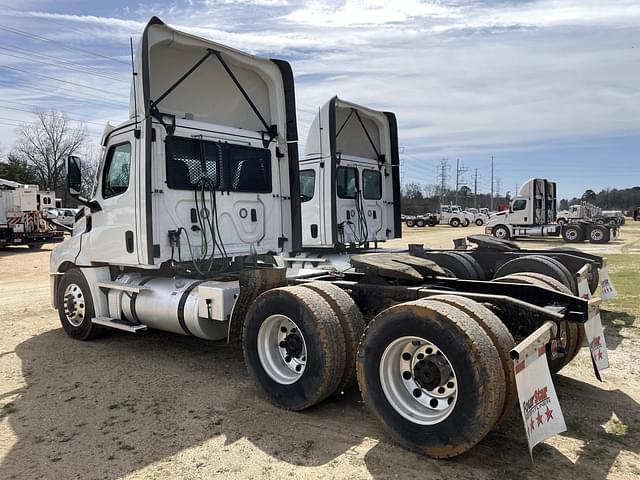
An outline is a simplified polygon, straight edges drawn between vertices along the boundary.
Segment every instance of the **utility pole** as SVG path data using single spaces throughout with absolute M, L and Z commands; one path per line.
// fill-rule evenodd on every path
M 477 168 L 475 168 L 474 179 L 474 208 L 478 209 L 477 208 L 477 191 L 478 177 L 478 173 Z
M 495 190 L 496 196 L 499 198 L 501 194 L 502 186 L 502 182 L 500 178 L 498 177 L 496 177 L 495 184 L 496 182 Z
M 445 203 L 445 198 L 447 189 L 448 171 L 448 159 L 441 159 L 440 164 L 440 170 L 438 176 L 440 187 L 439 186 L 440 194 L 440 203 L 443 204 Z
M 490 205 L 490 211 L 493 211 L 493 207 L 494 187 L 494 157 L 492 154 L 491 159 L 491 184 Z
M 467 171 L 462 164 L 462 167 L 458 158 L 456 161 L 456 181 L 455 198 L 455 202 L 457 206 L 458 204 L 458 195 L 460 187 L 464 185 L 464 181 L 462 175 L 460 174 L 463 174 Z

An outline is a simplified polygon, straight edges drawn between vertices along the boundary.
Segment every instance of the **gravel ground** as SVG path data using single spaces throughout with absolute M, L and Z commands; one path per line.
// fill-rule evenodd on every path
M 534 449 L 535 464 L 531 465 L 519 413 L 515 409 L 510 417 L 473 450 L 453 460 L 438 461 L 418 456 L 395 445 L 365 408 L 356 390 L 303 413 L 284 412 L 270 405 L 257 392 L 247 375 L 239 348 L 156 332 L 135 335 L 113 333 L 87 343 L 67 339 L 49 302 L 48 250 L 34 251 L 18 248 L 0 251 L 0 479 L 9 478 L 259 478 L 405 478 L 438 479 L 549 478 L 628 479 L 640 477 L 640 336 L 637 329 L 638 301 L 640 225 L 624 226 L 621 240 L 603 247 L 586 245 L 585 249 L 599 253 L 617 253 L 611 261 L 614 283 L 617 272 L 627 280 L 621 285 L 622 297 L 606 307 L 604 317 L 612 367 L 604 373 L 605 384 L 594 379 L 586 349 L 555 380 L 569 430 Z M 390 242 L 394 246 L 419 242 L 434 247 L 449 247 L 453 238 L 484 230 L 480 228 L 455 229 L 444 226 L 431 229 L 407 229 L 405 240 Z M 527 247 L 558 246 L 558 241 L 524 243 Z

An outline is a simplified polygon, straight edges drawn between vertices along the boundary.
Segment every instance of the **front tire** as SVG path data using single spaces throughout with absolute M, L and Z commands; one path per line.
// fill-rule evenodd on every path
M 425 227 L 425 221 L 422 219 L 418 219 L 416 222 L 416 226 L 421 228 L 424 227 Z
M 410 220 L 406 220 L 406 223 L 407 227 L 411 228 L 415 226 L 415 224 L 414 220 L 408 219 Z
M 471 317 L 456 307 L 439 302 L 422 299 L 393 306 L 376 316 L 365 332 L 358 351 L 358 383 L 365 403 L 398 442 L 410 449 L 435 458 L 446 458 L 458 455 L 470 449 L 485 437 L 494 426 L 502 413 L 505 400 L 505 377 L 499 355 L 489 336 Z
M 482 226 L 484 223 L 485 222 L 481 219 L 477 219 L 476 218 L 475 223 L 478 226 Z
M 73 268 L 64 273 L 57 288 L 57 297 L 56 302 L 61 323 L 63 328 L 69 337 L 80 340 L 89 340 L 94 338 L 100 334 L 100 327 L 92 323 L 92 319 L 95 315 L 94 305 L 90 289 L 87 281 L 82 272 L 78 268 Z
M 450 220 L 449 224 L 453 227 L 459 227 L 461 223 L 459 219 L 458 218 L 454 218 Z
M 505 240 L 507 240 L 511 237 L 509 230 L 506 226 L 502 225 L 496 225 L 492 230 L 492 235 L 497 238 Z

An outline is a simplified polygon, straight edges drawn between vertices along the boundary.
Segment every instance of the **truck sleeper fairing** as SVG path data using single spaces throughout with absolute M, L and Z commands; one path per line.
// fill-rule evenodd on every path
M 56 267 L 65 261 L 86 265 L 97 262 L 108 264 L 157 269 L 180 254 L 182 260 L 212 255 L 216 257 L 296 250 L 300 245 L 297 134 L 292 71 L 287 62 L 256 57 L 216 43 L 174 30 L 154 16 L 145 28 L 136 55 L 130 102 L 130 120 L 117 127 L 107 126 L 103 139 L 106 153 L 98 174 L 103 184 L 116 165 L 129 184 L 120 185 L 118 192 L 97 191 L 92 208 L 85 208 L 85 215 L 75 232 L 83 239 L 65 251 L 57 251 L 53 257 Z M 203 235 L 203 222 L 210 225 L 215 234 Z M 263 178 L 259 188 L 251 188 L 258 173 Z M 172 181 L 185 172 L 190 181 Z M 197 207 L 195 191 L 202 190 Z
M 401 233 L 400 222 L 399 163 L 396 119 L 393 113 L 376 111 L 335 97 L 320 108 L 307 134 L 305 153 L 300 165 L 302 187 L 303 245 L 309 248 L 329 248 L 383 241 L 390 238 L 398 238 Z

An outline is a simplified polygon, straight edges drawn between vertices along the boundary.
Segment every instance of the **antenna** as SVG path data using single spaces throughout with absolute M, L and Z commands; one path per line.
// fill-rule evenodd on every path
M 132 69 L 133 89 L 134 110 L 135 120 L 135 129 L 138 130 L 138 121 L 137 104 L 136 79 L 137 74 L 135 71 L 134 59 L 133 42 L 132 37 L 130 37 L 130 45 L 131 65 Z

